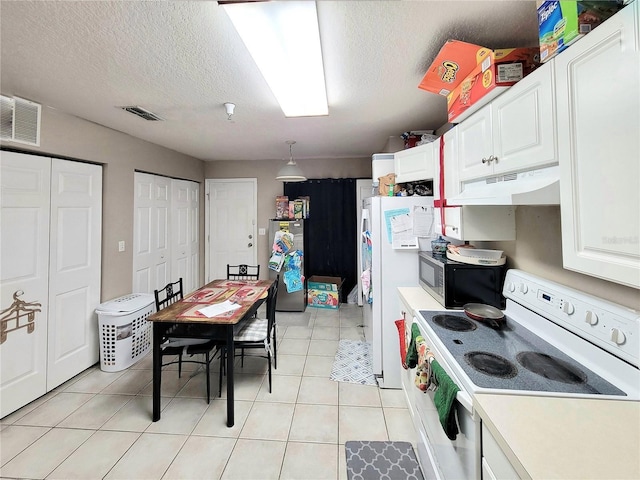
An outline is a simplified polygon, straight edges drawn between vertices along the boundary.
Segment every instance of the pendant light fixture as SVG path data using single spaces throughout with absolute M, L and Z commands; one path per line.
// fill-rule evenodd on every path
M 287 182 L 300 182 L 308 180 L 297 165 L 293 158 L 292 153 L 292 147 L 297 141 L 285 141 L 289 146 L 290 158 L 288 163 L 283 167 L 279 170 L 276 180 Z

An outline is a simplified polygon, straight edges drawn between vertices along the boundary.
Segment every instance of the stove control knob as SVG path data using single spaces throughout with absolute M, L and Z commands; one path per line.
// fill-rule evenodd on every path
M 526 294 L 528 291 L 528 287 L 525 283 L 521 283 L 519 286 L 519 289 L 521 293 Z
M 591 311 L 587 311 L 585 317 L 585 322 L 589 324 L 590 325 L 595 325 L 597 324 L 599 319 L 597 314 L 595 312 Z
M 625 334 L 619 329 L 614 327 L 611 331 L 610 339 L 617 345 L 621 345 L 625 342 L 626 338 Z
M 513 293 L 514 291 L 515 293 L 516 288 L 515 284 L 513 282 L 509 282 L 507 286 L 508 291 Z
M 568 301 L 563 301 L 562 304 L 562 311 L 568 315 L 570 315 L 574 313 L 575 309 L 572 303 Z

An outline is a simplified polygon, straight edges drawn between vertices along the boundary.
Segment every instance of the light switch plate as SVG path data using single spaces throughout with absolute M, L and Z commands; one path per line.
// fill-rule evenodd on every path
M 264 228 L 259 228 L 259 235 L 265 235 L 266 233 L 266 229 Z
M 118 251 L 120 252 L 124 252 L 125 250 L 125 241 L 119 241 L 118 244 Z

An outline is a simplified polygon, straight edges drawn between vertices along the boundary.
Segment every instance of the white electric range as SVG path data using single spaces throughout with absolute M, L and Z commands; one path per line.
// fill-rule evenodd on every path
M 507 298 L 504 323 L 497 326 L 468 318 L 462 310 L 419 310 L 414 319 L 434 357 L 460 389 L 455 406 L 459 432 L 454 440 L 449 439 L 441 426 L 433 401 L 434 391 L 422 392 L 412 384 L 416 371 L 410 370 L 403 375 L 403 384 L 418 432 L 418 456 L 428 476 L 444 479 L 481 478 L 480 419 L 473 409 L 473 395 L 479 393 L 613 399 L 628 401 L 640 401 L 640 313 L 518 270 L 508 270 L 502 294 Z

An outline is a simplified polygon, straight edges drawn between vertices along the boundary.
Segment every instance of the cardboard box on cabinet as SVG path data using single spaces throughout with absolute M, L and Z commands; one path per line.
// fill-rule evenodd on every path
M 450 123 L 458 122 L 478 109 L 504 90 L 529 74 L 539 65 L 539 47 L 512 48 L 492 50 L 488 48 L 455 40 L 448 40 L 442 48 L 426 73 L 418 88 L 447 97 L 448 119 Z
M 311 276 L 307 281 L 307 304 L 312 307 L 332 309 L 338 309 L 340 304 L 340 297 L 342 284 L 343 280 L 339 277 L 319 276 Z
M 448 119 L 450 123 L 460 122 L 473 112 L 468 109 L 475 106 L 474 111 L 485 105 L 508 87 L 513 85 L 522 79 L 540 65 L 540 53 L 538 47 L 526 47 L 522 48 L 500 49 L 495 50 L 464 79 L 460 83 L 447 97 Z
M 539 27 L 540 56 L 542 62 L 546 62 L 565 49 L 574 42 L 598 26 L 604 21 L 625 6 L 622 0 L 587 1 L 565 0 L 542 1 L 538 0 L 537 5 L 537 12 Z

